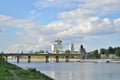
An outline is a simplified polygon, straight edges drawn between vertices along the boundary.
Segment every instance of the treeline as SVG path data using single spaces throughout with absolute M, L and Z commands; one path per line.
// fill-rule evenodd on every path
M 35 54 L 47 53 L 48 53 L 48 51 L 40 50 L 41 51 L 36 51 Z
M 47 53 L 48 53 L 48 51 L 40 50 L 38 51 L 36 51 L 35 54 Z M 70 50 L 64 50 L 66 51 L 63 53 L 68 54 L 70 53 Z M 32 53 L 34 52 L 29 52 Z
M 102 48 L 99 50 L 95 50 L 91 52 L 89 53 L 91 53 L 93 58 L 100 58 L 101 54 L 106 54 L 104 55 L 109 56 L 109 54 L 114 54 L 119 57 L 120 57 L 120 47 L 116 47 L 112 48 L 114 47 L 109 47 L 108 49 Z

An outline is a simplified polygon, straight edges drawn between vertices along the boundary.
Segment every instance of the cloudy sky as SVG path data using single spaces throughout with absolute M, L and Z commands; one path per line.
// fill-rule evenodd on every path
M 56 38 L 60 37 L 63 41 L 63 50 L 68 49 L 68 45 L 71 43 L 74 43 L 75 49 L 78 50 L 80 45 L 83 44 L 87 51 L 90 51 L 101 48 L 107 48 L 110 46 L 115 47 L 120 46 L 120 1 L 118 0 L 67 0 L 1 0 L 0 3 L 0 53 L 1 51 L 8 52 L 19 52 L 23 51 L 26 52 L 30 51 L 47 50 L 51 51 L 51 45 L 54 41 Z

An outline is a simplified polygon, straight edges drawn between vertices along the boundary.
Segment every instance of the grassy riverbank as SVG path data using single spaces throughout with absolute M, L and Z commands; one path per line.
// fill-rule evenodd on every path
M 38 71 L 35 70 L 37 69 L 31 69 L 25 70 L 17 66 L 4 61 L 1 57 L 0 59 L 0 80 L 52 80 L 54 79 L 50 78 L 42 73 Z

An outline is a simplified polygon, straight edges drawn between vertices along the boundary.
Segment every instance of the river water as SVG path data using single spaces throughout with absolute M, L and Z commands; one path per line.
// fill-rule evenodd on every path
M 64 63 L 66 62 L 61 62 L 57 63 L 53 62 L 48 63 L 37 61 L 32 61 L 31 63 L 27 63 L 27 61 L 20 61 L 20 63 L 16 63 L 16 61 L 14 60 L 9 60 L 9 62 L 17 65 L 25 69 L 30 68 L 35 68 L 45 74 L 51 77 L 56 80 L 120 80 L 120 64 L 114 63 L 86 63 L 74 62 Z

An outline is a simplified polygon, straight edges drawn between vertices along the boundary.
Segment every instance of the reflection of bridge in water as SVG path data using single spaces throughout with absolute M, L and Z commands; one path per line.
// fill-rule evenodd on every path
M 2 55 L 2 57 L 4 57 L 7 62 L 9 56 L 10 57 L 16 57 L 17 59 L 17 63 L 19 63 L 20 59 L 20 57 L 25 56 L 29 57 L 28 58 L 28 63 L 32 62 L 31 61 L 31 57 L 34 56 L 41 56 L 45 57 L 45 62 L 49 62 L 49 58 L 51 57 L 55 57 L 57 63 L 58 62 L 59 62 L 60 57 L 65 57 L 65 62 L 69 62 L 69 58 L 72 56 L 75 57 L 79 57 L 79 58 L 85 55 L 83 54 L 50 54 L 52 53 L 44 54 L 36 54 L 22 53 L 13 53 L 15 54 L 11 53 L 13 54 L 9 53 L 4 53 L 6 54 L 1 54 L 0 55 Z

